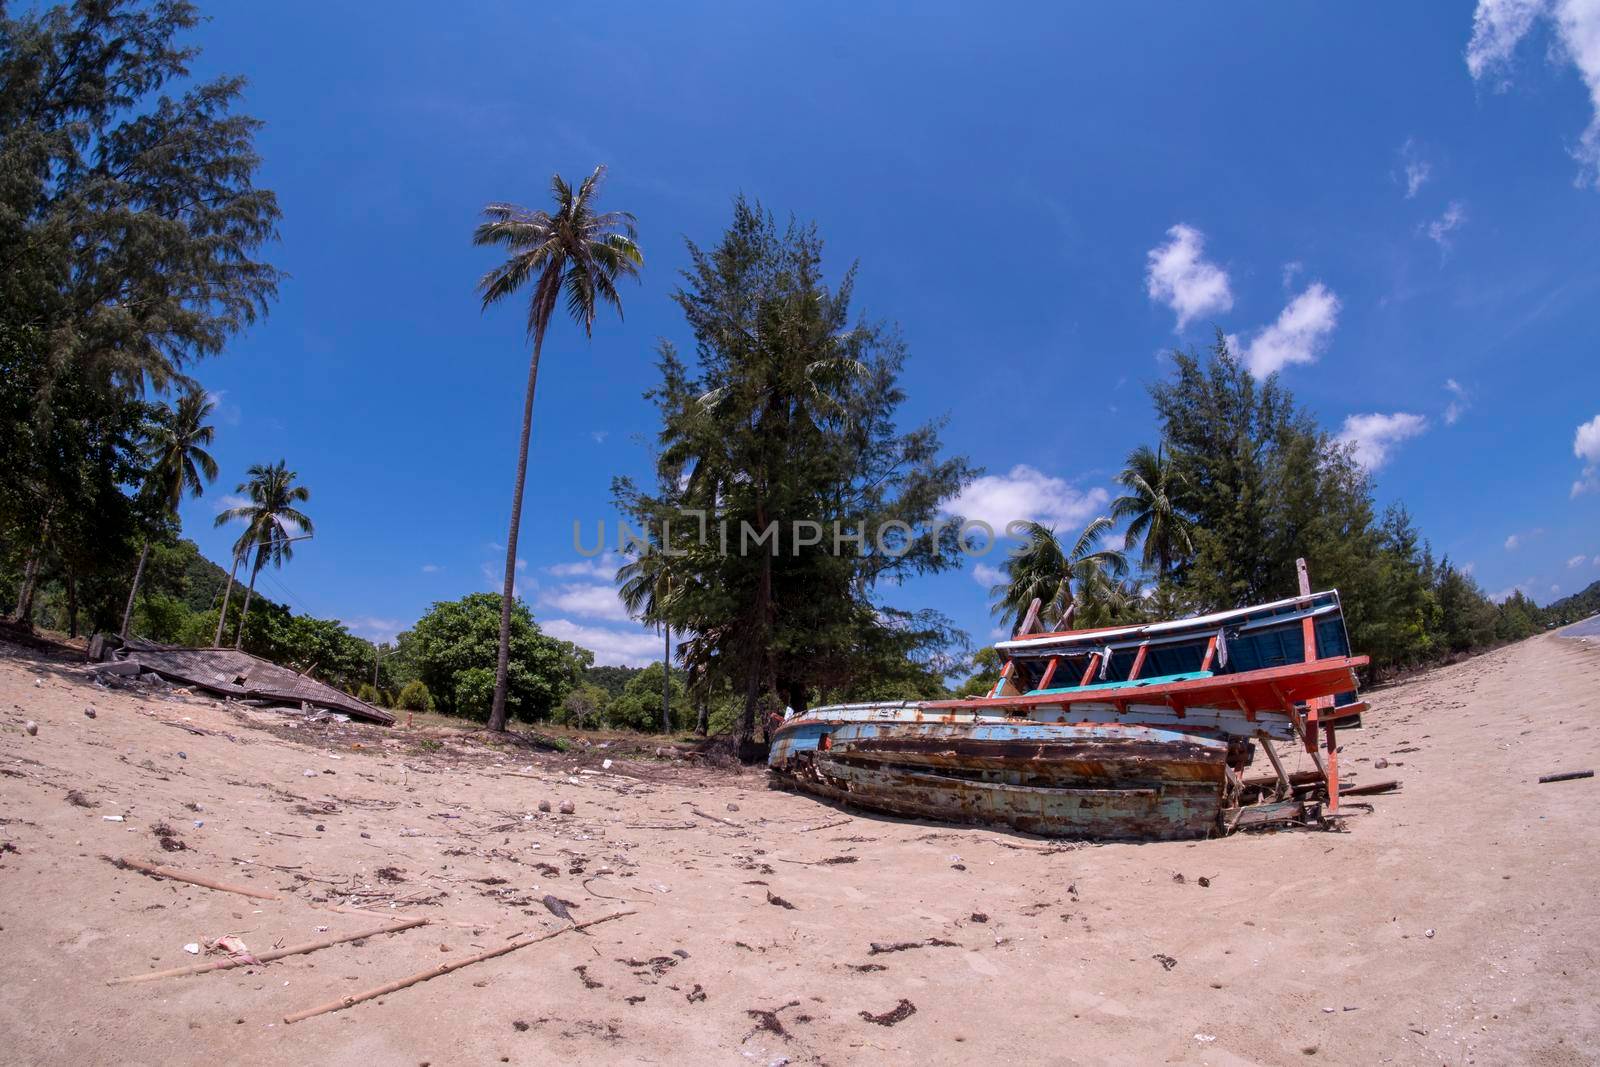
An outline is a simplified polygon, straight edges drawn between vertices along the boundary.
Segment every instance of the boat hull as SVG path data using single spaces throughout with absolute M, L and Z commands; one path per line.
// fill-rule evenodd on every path
M 780 782 L 821 797 L 893 815 L 1008 827 L 1045 836 L 1103 840 L 1153 840 L 1204 837 L 1216 827 L 1225 789 L 1227 764 L 1249 762 L 1248 742 L 1134 725 L 1067 724 L 1017 720 L 976 723 L 902 722 L 832 722 L 815 719 L 784 724 L 774 739 L 770 767 Z

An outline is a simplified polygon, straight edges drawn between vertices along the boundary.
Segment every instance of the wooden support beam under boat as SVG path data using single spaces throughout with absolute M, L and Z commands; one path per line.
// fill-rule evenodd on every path
M 1212 636 L 1207 643 L 1203 661 L 1200 669 L 1203 671 L 1210 671 L 1212 667 L 1213 662 L 1216 652 L 1217 640 L 1215 636 Z
M 1089 659 L 1086 668 L 1079 683 L 1080 687 L 1089 686 L 1093 681 L 1097 668 L 1104 653 L 1092 653 Z
M 1041 679 L 1038 689 L 1044 690 L 1049 688 L 1060 663 L 1060 657 L 1056 656 L 1049 659 L 1045 672 Z
M 1326 766 L 1314 740 L 1314 734 L 1308 733 L 1308 723 L 1292 702 L 1283 696 L 1277 685 L 1273 684 L 1270 688 L 1278 697 L 1285 712 L 1289 717 L 1296 735 L 1306 747 L 1324 780 L 1328 777 Z
M 1280 800 L 1285 799 L 1292 795 L 1293 789 L 1291 781 L 1276 751 L 1271 738 L 1264 731 L 1260 731 L 1257 736 L 1273 767 L 1277 778 L 1276 798 Z

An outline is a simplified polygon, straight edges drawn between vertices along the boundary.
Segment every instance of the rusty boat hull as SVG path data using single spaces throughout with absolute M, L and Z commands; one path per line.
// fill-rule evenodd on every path
M 1226 792 L 1228 764 L 1248 762 L 1247 741 L 1143 726 L 1004 720 L 969 723 L 913 721 L 842 721 L 820 708 L 816 714 L 784 724 L 775 736 L 769 765 L 778 783 L 848 805 L 898 816 L 1007 827 L 1037 835 L 1096 840 L 1154 840 L 1204 837 L 1216 828 Z M 900 719 L 906 707 L 880 709 Z

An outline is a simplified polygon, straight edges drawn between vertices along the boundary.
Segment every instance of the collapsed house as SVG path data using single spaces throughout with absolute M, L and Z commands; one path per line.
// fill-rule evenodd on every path
M 120 649 L 112 649 L 98 640 L 91 647 L 91 659 L 98 650 L 106 658 L 90 667 L 97 676 L 108 674 L 134 676 L 147 671 L 169 681 L 228 698 L 297 706 L 309 705 L 385 726 L 395 723 L 393 714 L 317 680 L 241 650 L 229 648 L 197 648 L 165 645 L 129 638 Z

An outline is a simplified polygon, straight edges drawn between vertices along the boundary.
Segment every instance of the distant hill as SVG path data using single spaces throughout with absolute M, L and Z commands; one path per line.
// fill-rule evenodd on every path
M 621 696 L 627 683 L 635 674 L 639 673 L 641 669 L 621 666 L 595 666 L 586 671 L 584 680 L 586 684 L 594 685 L 606 691 L 610 697 L 614 699 Z
M 1580 592 L 1553 602 L 1543 609 L 1547 622 L 1556 625 L 1564 625 L 1593 615 L 1600 611 L 1600 581 L 1596 581 Z

